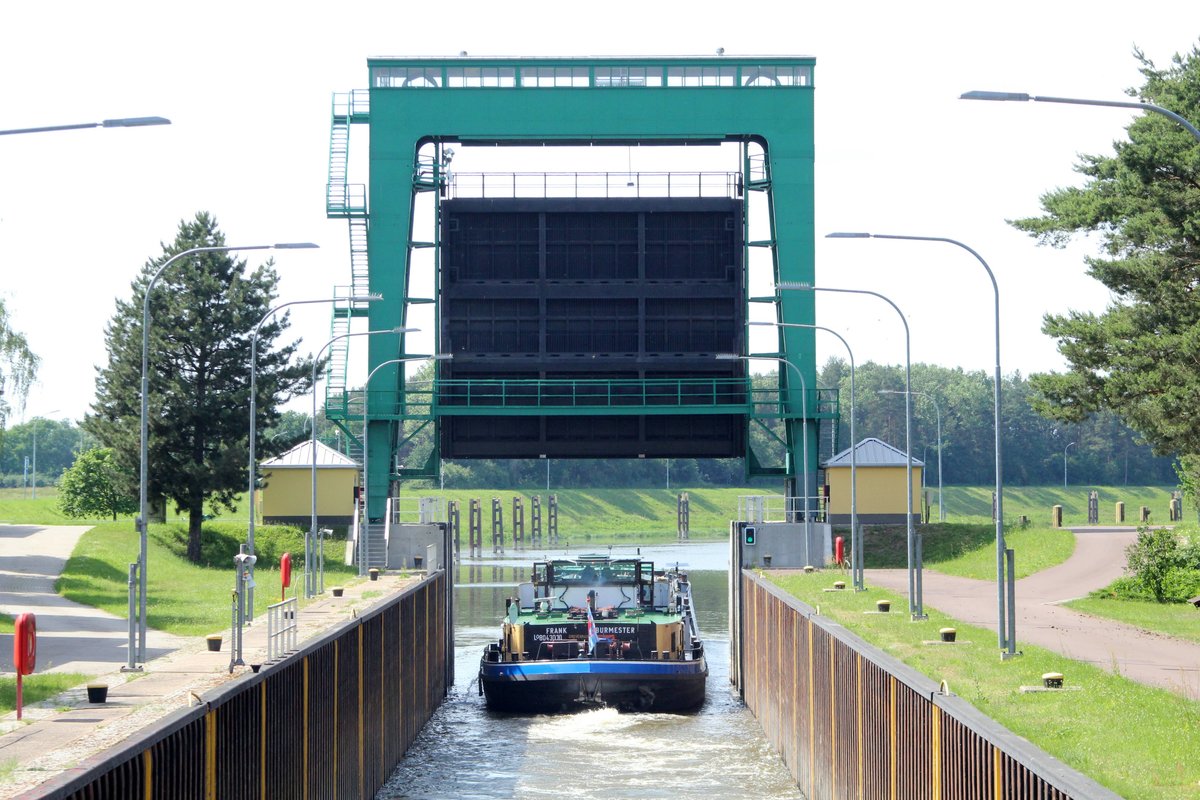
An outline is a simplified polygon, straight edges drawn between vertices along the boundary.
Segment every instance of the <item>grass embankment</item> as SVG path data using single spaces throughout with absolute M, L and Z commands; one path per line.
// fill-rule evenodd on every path
M 524 499 L 525 536 L 528 540 L 531 523 L 531 495 L 541 495 L 543 536 L 548 524 L 548 493 L 557 495 L 559 539 L 574 544 L 615 544 L 636 541 L 642 543 L 664 543 L 677 541 L 677 523 L 678 493 L 689 493 L 689 527 L 691 540 L 718 540 L 728 536 L 729 523 L 737 514 L 739 496 L 764 493 L 759 489 L 733 488 L 677 489 L 567 489 L 546 491 L 477 490 L 415 491 L 414 495 L 439 496 L 459 501 L 462 523 L 466 525 L 470 498 L 480 499 L 484 518 L 485 539 L 490 540 L 491 498 L 499 498 L 504 512 L 505 536 L 512 540 L 512 499 L 515 495 Z
M 43 673 L 25 676 L 22 683 L 22 702 L 24 707 L 55 696 L 69 689 L 76 687 L 90 679 L 88 675 L 76 673 Z M 0 716 L 16 709 L 16 677 L 2 677 L 0 681 Z
M 876 588 L 860 593 L 822 591 L 832 583 L 829 573 L 770 576 L 779 585 L 839 623 L 935 681 L 946 680 L 951 690 L 993 719 L 1078 770 L 1126 797 L 1172 799 L 1196 798 L 1200 776 L 1200 759 L 1195 758 L 1194 743 L 1200 740 L 1200 704 L 1161 689 L 1152 688 L 1039 648 L 1023 645 L 1024 656 L 1007 662 L 998 659 L 994 632 L 963 624 L 929 608 L 929 620 L 912 624 L 903 613 L 873 614 L 876 599 L 891 599 L 894 607 L 903 607 L 904 599 Z M 1071 689 L 1053 693 L 1021 693 L 1020 685 L 1036 686 L 1046 671 L 1063 672 Z M 928 647 L 921 642 L 937 639 L 939 627 L 956 627 L 961 645 Z
M 1095 489 L 1098 493 L 1099 525 L 1115 525 L 1115 503 L 1125 503 L 1125 525 L 1138 525 L 1140 506 L 1147 506 L 1151 511 L 1150 522 L 1159 524 L 1168 522 L 1170 494 L 1177 487 L 1147 486 L 1109 487 L 1095 486 L 1018 487 L 1005 485 L 1003 495 L 1004 520 L 1011 524 L 1021 515 L 1027 516 L 1033 525 L 1044 525 L 1050 523 L 1052 506 L 1063 505 L 1063 524 L 1070 526 L 1087 525 L 1088 492 Z M 946 486 L 947 522 L 987 520 L 992 519 L 992 498 L 994 487 Z M 932 507 L 931 518 L 937 519 L 937 488 L 926 486 Z
M 9 615 L 0 612 L 0 634 L 13 634 L 15 627 L 15 618 Z
M 150 627 L 181 635 L 200 635 L 214 632 L 229 625 L 231 594 L 235 577 L 233 559 L 246 528 L 235 523 L 205 523 L 202 567 L 191 563 L 186 558 L 187 533 L 185 524 L 150 525 L 148 543 L 147 623 Z M 84 534 L 55 586 L 63 597 L 125 617 L 128 612 L 128 564 L 137 558 L 138 534 L 125 522 L 101 524 Z M 293 579 L 290 594 L 294 594 L 301 581 L 303 546 L 302 532 L 285 526 L 256 526 L 256 552 L 260 555 L 256 568 L 255 614 L 264 614 L 267 605 L 280 600 L 279 556 L 286 551 L 293 556 Z M 344 564 L 344 541 L 327 541 L 325 564 L 327 576 L 357 574 L 355 569 Z
M 917 526 L 916 530 L 922 535 L 924 566 L 950 575 L 983 580 L 995 580 L 996 569 L 994 525 L 981 523 L 946 523 Z M 1074 535 L 1065 529 L 1032 528 L 1012 529 L 1005 531 L 1006 544 L 1016 551 L 1015 566 L 1018 579 L 1063 562 L 1074 552 Z M 905 568 L 907 564 L 906 544 L 907 532 L 903 525 L 865 527 L 863 545 L 866 568 Z M 834 533 L 845 537 L 849 548 L 849 527 L 843 529 L 835 528 Z

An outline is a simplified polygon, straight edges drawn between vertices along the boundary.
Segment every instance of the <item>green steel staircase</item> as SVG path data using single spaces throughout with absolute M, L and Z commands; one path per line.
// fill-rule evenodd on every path
M 369 122 L 369 92 L 361 90 L 333 94 L 332 104 L 329 165 L 326 192 L 326 209 L 328 219 L 348 219 L 351 266 L 351 285 L 336 288 L 330 335 L 335 341 L 331 346 L 325 373 L 327 415 L 347 436 L 349 457 L 361 462 L 362 451 L 361 434 L 349 426 L 347 372 L 350 342 L 351 319 L 367 315 L 367 303 L 351 299 L 369 295 L 368 231 L 369 223 L 365 184 L 348 183 L 350 125 Z

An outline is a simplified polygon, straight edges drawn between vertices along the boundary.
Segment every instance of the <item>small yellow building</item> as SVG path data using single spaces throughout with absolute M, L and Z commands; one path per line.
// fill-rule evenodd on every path
M 904 524 L 908 502 L 904 487 L 907 462 L 906 453 L 875 438 L 866 438 L 854 448 L 855 463 L 857 519 L 860 524 Z M 827 501 L 827 519 L 831 524 L 844 525 L 851 523 L 851 449 L 846 449 L 824 463 Z M 921 494 L 923 462 L 914 458 L 912 462 L 912 511 L 914 524 L 921 523 Z
M 312 442 L 306 441 L 277 457 L 260 463 L 263 485 L 260 504 L 263 524 L 291 524 L 309 528 L 312 516 L 312 487 L 313 455 Z M 346 526 L 352 523 L 355 497 L 361 468 L 356 462 L 324 444 L 316 442 L 317 516 L 318 526 Z

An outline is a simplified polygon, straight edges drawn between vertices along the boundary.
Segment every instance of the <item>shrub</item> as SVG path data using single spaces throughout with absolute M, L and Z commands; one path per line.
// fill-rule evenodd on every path
M 1153 599 L 1142 587 L 1136 578 L 1128 576 L 1118 578 L 1104 588 L 1092 591 L 1089 596 L 1096 599 L 1149 600 Z
M 1200 595 L 1200 569 L 1178 568 L 1169 571 L 1163 578 L 1163 593 L 1167 602 L 1177 602 L 1181 603 Z
M 1178 538 L 1173 531 L 1162 528 L 1156 529 L 1140 528 L 1137 535 L 1137 540 L 1126 549 L 1127 563 L 1126 571 L 1130 573 L 1141 587 L 1158 602 L 1166 602 L 1164 583 L 1167 576 L 1171 571 L 1185 567 Z

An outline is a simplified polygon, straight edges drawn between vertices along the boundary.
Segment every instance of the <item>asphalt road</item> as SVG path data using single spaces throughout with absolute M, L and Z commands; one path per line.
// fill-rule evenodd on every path
M 1107 585 L 1123 574 L 1126 547 L 1136 538 L 1136 529 L 1076 529 L 1076 552 L 1064 563 L 1015 582 L 1017 649 L 1029 642 L 1144 683 L 1166 688 L 1192 699 L 1200 699 L 1200 645 L 1115 622 L 1089 616 L 1059 605 Z M 996 583 L 949 576 L 926 570 L 923 583 L 924 605 L 942 611 L 963 622 L 997 631 L 998 607 Z M 907 575 L 905 570 L 866 570 L 865 582 L 907 595 Z
M 27 612 L 35 613 L 37 633 L 37 672 L 76 672 L 91 674 L 110 672 L 127 662 L 128 624 L 126 619 L 63 598 L 55 592 L 54 584 L 87 526 L 0 525 L 0 612 L 13 616 Z M 180 646 L 182 639 L 152 629 L 147 636 L 147 659 L 153 659 Z M 0 638 L 0 672 L 14 672 L 12 634 L 2 634 Z

